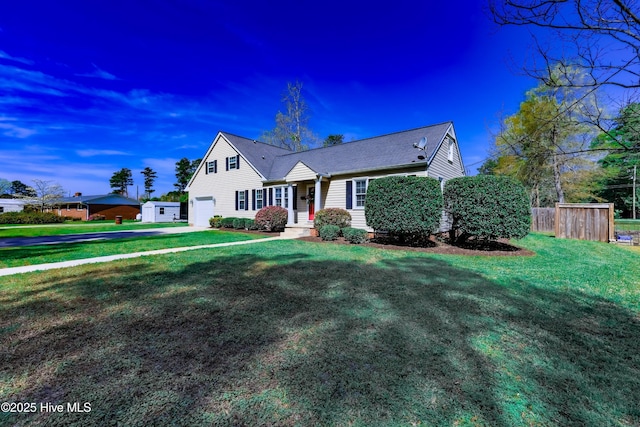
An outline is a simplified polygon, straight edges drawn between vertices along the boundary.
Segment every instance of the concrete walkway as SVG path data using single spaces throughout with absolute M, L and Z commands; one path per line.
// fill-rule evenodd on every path
M 27 273 L 46 270 L 71 267 L 88 264 L 110 262 L 115 260 L 135 258 L 139 257 L 189 251 L 190 250 L 205 249 L 230 246 L 251 244 L 277 240 L 287 239 L 279 236 L 274 237 L 235 242 L 231 242 L 215 244 L 185 247 L 171 248 L 141 252 L 114 255 L 74 260 L 61 262 L 15 267 L 0 269 L 0 276 L 6 276 L 16 274 Z

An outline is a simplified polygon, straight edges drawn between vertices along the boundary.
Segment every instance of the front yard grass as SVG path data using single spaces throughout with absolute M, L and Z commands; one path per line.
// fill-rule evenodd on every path
M 127 238 L 84 242 L 17 247 L 0 248 L 0 268 L 15 267 L 65 261 L 111 255 L 150 251 L 158 249 L 215 244 L 219 243 L 234 242 L 269 237 L 265 235 L 210 230 L 199 232 L 192 232 L 181 234 L 167 234 L 155 236 L 139 236 Z
M 90 402 L 90 414 L 0 414 L 1 425 L 241 425 L 452 425 L 523 426 L 538 425 L 623 426 L 640 424 L 640 255 L 609 244 L 555 239 L 535 234 L 518 243 L 538 254 L 530 257 L 469 257 L 436 255 L 350 246 L 281 241 L 119 261 L 113 263 L 5 277 L 0 290 L 0 400 L 18 402 Z

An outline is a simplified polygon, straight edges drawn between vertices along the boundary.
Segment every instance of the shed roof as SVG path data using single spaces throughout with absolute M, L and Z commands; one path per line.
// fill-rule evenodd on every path
M 117 194 L 109 194 L 105 195 L 95 195 L 67 197 L 60 199 L 59 203 L 82 203 L 88 205 L 94 204 L 109 205 L 119 205 L 140 206 L 140 202 L 136 200 Z

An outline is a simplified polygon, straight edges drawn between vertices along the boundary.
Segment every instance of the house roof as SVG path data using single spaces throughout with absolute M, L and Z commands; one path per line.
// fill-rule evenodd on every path
M 224 137 L 266 181 L 284 181 L 287 174 L 300 162 L 316 173 L 323 175 L 331 175 L 400 167 L 428 165 L 448 133 L 455 138 L 452 121 L 442 123 L 331 146 L 299 152 L 295 152 L 251 139 L 220 131 L 218 135 Z M 422 138 L 426 138 L 427 143 L 423 150 L 415 148 Z M 204 167 L 202 162 L 198 170 Z M 208 150 L 213 150 L 214 143 Z M 193 181 L 198 172 L 192 177 Z
M 232 145 L 236 147 L 241 154 L 263 177 L 267 178 L 270 170 L 276 158 L 280 156 L 291 154 L 290 150 L 278 147 L 254 140 L 242 137 L 225 132 L 221 132 L 224 136 Z
M 166 207 L 180 207 L 180 202 L 159 201 L 147 201 L 147 202 L 142 205 L 145 206 Z
M 445 123 L 369 138 L 333 146 L 277 156 L 266 178 L 273 181 L 282 180 L 297 163 L 301 162 L 314 171 L 320 174 L 331 175 L 412 165 L 428 164 L 449 131 L 453 132 L 451 121 Z M 423 152 L 413 145 L 419 143 L 424 136 L 428 140 Z
M 94 204 L 109 205 L 122 205 L 139 206 L 140 202 L 134 199 L 128 198 L 118 194 L 108 194 L 106 195 L 95 195 L 67 197 L 59 199 L 59 203 L 82 203 L 88 205 Z

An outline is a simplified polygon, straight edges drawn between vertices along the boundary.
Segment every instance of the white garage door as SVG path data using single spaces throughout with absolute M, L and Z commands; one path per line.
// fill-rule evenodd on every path
M 210 226 L 209 219 L 214 216 L 213 209 L 213 197 L 203 197 L 201 198 L 195 198 L 194 207 L 195 216 L 194 223 L 195 226 L 199 226 L 206 227 Z

